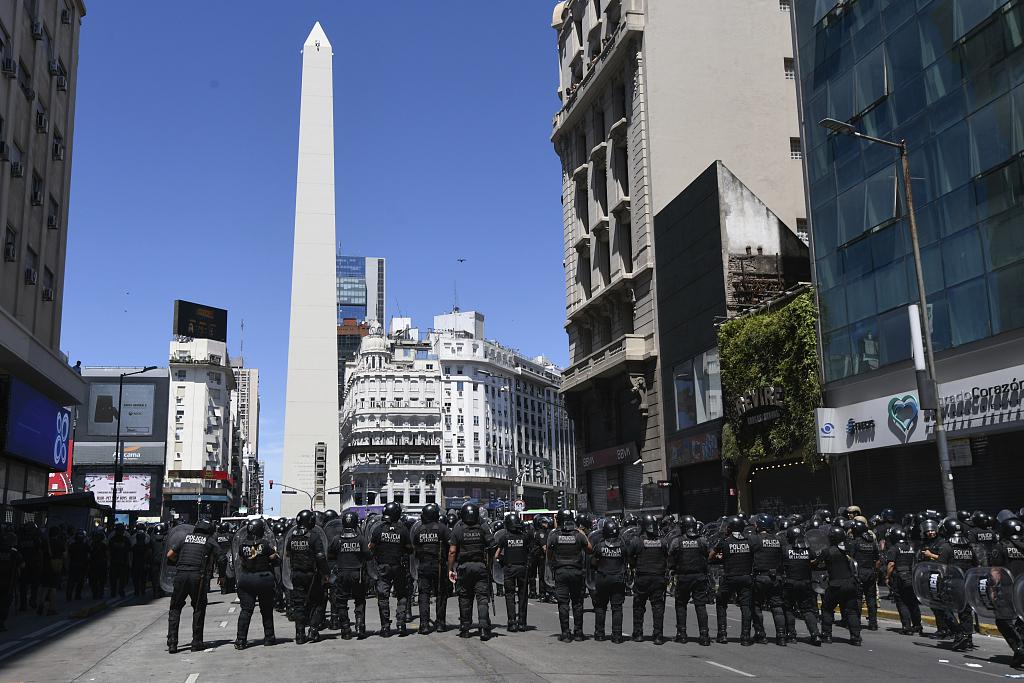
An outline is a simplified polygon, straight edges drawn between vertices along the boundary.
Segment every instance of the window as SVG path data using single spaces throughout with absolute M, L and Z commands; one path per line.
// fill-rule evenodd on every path
M 779 0 L 779 11 L 786 12 L 791 11 L 791 0 Z
M 701 423 L 718 418 L 723 416 L 722 396 L 718 349 L 714 348 L 694 358 L 694 371 L 696 382 L 696 410 L 697 422 Z
M 800 138 L 790 138 L 790 151 L 791 159 L 795 160 L 799 160 L 803 158 L 802 151 L 801 142 Z
M 676 429 L 681 430 L 697 425 L 695 385 L 693 370 L 693 363 L 692 358 L 675 367 L 673 374 L 676 408 Z
M 807 221 L 805 218 L 796 218 L 796 235 L 806 244 L 809 240 Z
M 786 80 L 795 80 L 795 71 L 794 60 L 791 58 L 784 58 L 784 72 Z
M 4 241 L 4 261 L 11 262 L 15 260 L 17 252 L 17 233 L 13 227 L 7 225 Z

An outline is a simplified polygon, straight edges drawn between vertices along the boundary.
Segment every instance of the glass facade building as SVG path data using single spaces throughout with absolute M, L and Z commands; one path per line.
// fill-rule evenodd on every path
M 367 298 L 366 259 L 362 257 L 346 256 L 338 254 L 336 260 L 337 297 L 338 313 L 338 325 L 346 318 L 351 318 L 361 322 L 367 318 Z
M 1024 0 L 793 0 L 794 22 L 813 259 L 821 313 L 821 342 L 826 382 L 833 382 L 907 360 L 911 354 L 906 305 L 918 299 L 898 153 L 894 148 L 833 133 L 817 125 L 825 117 L 848 121 L 868 135 L 907 141 L 933 341 L 937 353 L 1024 327 L 1024 84 Z

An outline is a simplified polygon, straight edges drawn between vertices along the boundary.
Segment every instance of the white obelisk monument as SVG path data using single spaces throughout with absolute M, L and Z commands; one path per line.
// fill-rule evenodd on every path
M 319 21 L 312 29 L 303 46 L 290 317 L 283 457 L 282 490 L 301 489 L 314 497 L 313 506 L 320 510 L 332 507 L 330 489 L 337 491 L 340 478 L 336 283 L 335 262 L 336 247 L 335 218 L 332 47 Z M 311 504 L 305 492 L 281 495 L 281 515 L 292 516 Z

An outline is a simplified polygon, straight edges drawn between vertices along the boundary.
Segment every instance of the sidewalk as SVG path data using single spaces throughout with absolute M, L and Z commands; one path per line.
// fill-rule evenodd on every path
M 81 600 L 65 601 L 64 590 L 59 590 L 54 605 L 57 615 L 38 615 L 35 609 L 30 607 L 23 612 L 18 611 L 17 599 L 12 604 L 6 622 L 7 631 L 0 632 L 0 654 L 6 654 L 10 648 L 26 641 L 35 641 L 43 637 L 50 637 L 60 631 L 71 627 L 78 622 L 111 607 L 139 602 L 130 592 L 124 598 L 107 596 L 98 600 L 88 597 L 88 587 Z M 148 592 L 142 600 L 147 602 L 153 599 Z

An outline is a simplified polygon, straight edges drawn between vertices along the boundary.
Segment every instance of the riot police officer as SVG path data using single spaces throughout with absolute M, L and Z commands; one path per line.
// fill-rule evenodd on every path
M 265 646 L 273 645 L 275 641 L 274 618 L 274 602 L 276 587 L 272 566 L 280 559 L 274 546 L 269 542 L 264 521 L 260 519 L 253 519 L 247 523 L 246 528 L 238 533 L 245 535 L 237 541 L 237 558 L 231 558 L 239 564 L 231 568 L 237 579 L 237 589 L 240 605 L 240 612 L 237 625 L 235 649 L 242 650 L 247 646 L 247 636 L 252 615 L 258 602 L 262 620 Z
M 452 532 L 449 540 L 448 571 L 449 581 L 456 584 L 456 592 L 458 596 L 460 618 L 459 637 L 468 638 L 472 622 L 472 605 L 475 597 L 477 607 L 480 639 L 485 641 L 491 638 L 491 626 L 488 613 L 491 579 L 487 563 L 493 538 L 489 530 L 480 524 L 480 509 L 474 504 L 468 503 L 462 507 L 460 523 Z
M 177 650 L 180 617 L 186 598 L 190 599 L 193 615 L 191 651 L 204 650 L 203 635 L 211 561 L 216 560 L 220 549 L 212 539 L 213 527 L 209 520 L 201 519 L 190 533 L 180 535 L 171 545 L 166 554 L 167 562 L 176 564 L 177 570 L 174 579 L 169 611 L 167 645 L 169 653 L 174 654 Z
M 852 558 L 857 564 L 857 578 L 861 598 L 866 602 L 868 615 L 868 630 L 878 630 L 877 612 L 878 608 L 878 597 L 877 588 L 878 574 L 881 564 L 881 555 L 879 544 L 863 522 L 855 520 L 852 530 L 851 538 L 848 543 Z
M 652 615 L 653 642 L 658 645 L 664 644 L 665 640 L 663 634 L 668 549 L 664 540 L 660 537 L 658 520 L 651 514 L 644 514 L 641 518 L 641 533 L 627 546 L 627 555 L 630 566 L 634 572 L 633 626 L 632 639 L 636 642 L 643 641 L 643 626 L 646 604 L 650 600 Z
M 886 568 L 886 582 L 892 590 L 902 627 L 901 631 L 903 635 L 923 634 L 920 605 L 913 588 L 913 572 L 916 553 L 905 532 L 900 527 L 893 527 L 888 532 L 885 558 Z
M 990 564 L 989 560 L 996 549 L 1000 540 L 999 534 L 993 528 L 991 516 L 982 511 L 977 511 L 972 516 L 971 528 L 968 533 L 968 538 L 975 547 L 979 557 L 979 561 L 984 565 Z
M 108 540 L 109 568 L 109 575 L 110 589 L 112 597 L 125 595 L 125 585 L 128 579 L 129 573 L 131 550 L 131 542 L 124 524 L 120 522 L 116 524 L 113 532 Z
M 430 599 L 433 594 L 436 601 L 436 617 L 435 624 L 438 631 L 442 632 L 446 630 L 446 612 L 449 583 L 443 573 L 448 551 L 448 541 L 450 533 L 446 526 L 440 522 L 440 507 L 434 503 L 429 503 L 421 509 L 420 523 L 414 527 L 412 541 L 417 561 L 417 579 L 419 607 L 419 634 L 426 635 L 432 631 L 430 617 Z
M 66 598 L 68 602 L 81 599 L 88 571 L 89 561 L 89 548 L 84 530 L 77 530 L 68 546 L 68 573 L 66 591 Z M 154 583 L 154 592 L 156 589 L 156 583 Z
M 402 520 L 402 509 L 399 503 L 392 501 L 387 504 L 383 512 L 383 523 L 374 529 L 368 548 L 377 565 L 378 577 L 376 588 L 378 599 L 378 608 L 381 625 L 380 636 L 387 637 L 391 636 L 390 597 L 393 590 L 397 599 L 397 614 L 398 636 L 403 637 L 408 635 L 406 624 L 409 594 L 408 555 L 414 550 L 408 528 Z
M 130 547 L 131 567 L 131 575 L 133 587 L 133 595 L 140 598 L 145 592 L 146 582 L 150 573 L 150 565 L 152 561 L 152 548 L 149 537 L 144 528 L 140 528 L 136 531 Z
M 828 530 L 829 546 L 820 553 L 812 562 L 812 566 L 824 569 L 828 574 L 828 585 L 822 600 L 822 620 L 823 642 L 832 643 L 832 631 L 835 607 L 839 606 L 842 616 L 846 619 L 850 634 L 850 645 L 861 646 L 861 619 L 858 601 L 859 587 L 851 562 L 850 552 L 846 544 L 847 535 L 842 527 L 834 526 Z
M 335 564 L 333 568 L 333 585 L 334 599 L 331 603 L 339 607 L 339 622 L 342 639 L 349 640 L 352 636 L 351 623 L 349 619 L 348 602 L 353 599 L 356 634 L 359 639 L 365 639 L 366 579 L 365 563 L 370 555 L 365 541 L 359 532 L 359 518 L 356 512 L 348 511 L 341 516 L 343 530 L 340 535 L 332 539 L 329 554 L 335 558 Z
M 228 564 L 232 560 L 231 555 L 232 540 L 233 536 L 230 524 L 226 522 L 220 522 L 214 535 L 214 540 L 221 549 L 221 554 L 218 560 L 218 574 L 223 580 L 220 586 L 222 595 L 234 592 L 235 588 L 235 579 L 228 570 Z
M 306 509 L 297 513 L 295 526 L 286 534 L 284 548 L 292 587 L 288 595 L 295 628 L 295 643 L 301 645 L 311 640 L 315 642 L 319 637 L 318 627 L 321 615 L 318 610 L 323 592 L 323 585 L 328 581 L 328 569 L 326 559 L 326 550 L 321 534 L 315 533 L 316 525 L 316 517 L 314 511 Z M 307 626 L 311 627 L 308 636 L 306 630 Z
M 606 637 L 605 628 L 607 609 L 610 602 L 612 614 L 612 630 L 611 641 L 617 645 L 623 642 L 622 627 L 626 577 L 626 556 L 620 536 L 620 525 L 614 520 L 606 520 L 601 527 L 601 537 L 593 548 L 593 555 L 591 560 L 595 574 L 594 578 L 595 588 L 592 597 L 595 615 L 595 640 L 604 641 Z
M 699 642 L 703 647 L 711 644 L 707 606 L 710 602 L 710 590 L 708 574 L 708 561 L 709 549 L 706 541 L 700 535 L 697 529 L 697 521 L 692 515 L 684 515 L 679 522 L 679 534 L 670 542 L 668 552 L 670 565 L 675 574 L 675 595 L 676 633 L 675 642 L 687 643 L 686 623 L 687 619 L 687 603 L 692 599 L 696 614 L 699 631 Z
M 530 590 L 529 599 L 538 599 L 542 602 L 549 602 L 550 586 L 548 586 L 545 578 L 547 557 L 544 550 L 550 530 L 550 524 L 547 516 L 539 515 L 533 518 L 532 540 L 529 573 Z
M 731 516 L 726 521 L 727 535 L 721 538 L 708 557 L 713 561 L 720 561 L 723 565 L 723 576 L 716 600 L 717 642 L 723 644 L 727 643 L 727 608 L 731 599 L 735 598 L 739 605 L 741 613 L 741 645 L 748 646 L 753 644 L 750 637 L 751 619 L 752 584 L 751 574 L 753 566 L 753 559 L 750 541 L 742 533 L 745 526 L 744 520 L 738 516 Z
M 783 559 L 782 542 L 775 534 L 774 518 L 770 515 L 763 513 L 754 517 L 755 532 L 750 538 L 753 560 L 752 595 L 752 618 L 755 642 L 765 642 L 766 636 L 761 610 L 765 608 L 770 610 L 774 622 L 776 645 L 786 646 L 785 633 L 786 629 L 782 587 L 780 576 Z
M 1017 577 L 1024 575 L 1024 526 L 1020 519 L 1011 518 L 1004 521 L 1001 526 L 1000 540 L 996 545 L 991 556 L 991 566 L 1007 568 L 1012 576 Z M 1024 670 L 1024 631 L 1021 627 L 1021 620 L 1017 618 L 1015 625 L 1014 614 L 1009 610 L 1004 613 L 997 612 L 995 622 L 997 627 L 1014 654 L 1010 663 L 1013 668 Z
M 957 567 L 965 574 L 971 569 L 979 565 L 979 560 L 972 545 L 964 533 L 963 523 L 956 519 L 947 519 L 943 524 L 943 531 L 952 551 L 949 564 Z M 974 614 L 971 605 L 967 605 L 956 614 L 961 627 L 962 636 L 959 641 L 954 644 L 954 650 L 961 651 L 974 647 L 972 635 Z
M 581 641 L 585 640 L 583 629 L 583 595 L 585 583 L 584 572 L 585 553 L 592 553 L 592 547 L 585 534 L 576 527 L 574 513 L 570 510 L 560 510 L 556 515 L 557 528 L 551 531 L 545 544 L 546 561 L 551 565 L 561 630 L 559 638 L 561 642 Z M 574 628 L 570 635 L 570 605 L 571 605 Z
M 782 580 L 786 622 L 787 641 L 796 641 L 796 617 L 799 612 L 804 620 L 813 646 L 820 646 L 822 641 L 819 633 L 816 595 L 812 586 L 811 552 L 805 539 L 803 529 L 799 526 L 790 526 L 786 532 L 787 543 L 783 553 L 782 570 Z
M 496 534 L 497 546 L 495 561 L 500 564 L 503 575 L 503 583 L 508 621 L 507 628 L 509 632 L 525 631 L 527 624 L 527 580 L 528 564 L 531 548 L 531 535 L 528 535 L 523 522 L 518 513 L 513 513 L 507 516 L 500 540 Z
M 164 593 L 160 585 L 160 567 L 162 559 L 165 555 L 166 551 L 166 542 L 169 529 L 166 523 L 161 522 L 151 527 L 150 532 L 151 532 L 150 541 L 152 545 L 154 561 L 151 568 L 151 582 L 153 587 L 154 597 L 163 597 Z

